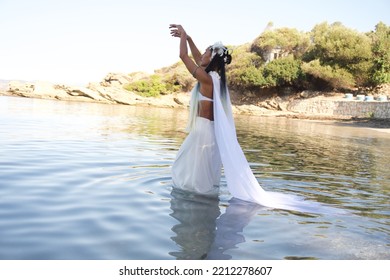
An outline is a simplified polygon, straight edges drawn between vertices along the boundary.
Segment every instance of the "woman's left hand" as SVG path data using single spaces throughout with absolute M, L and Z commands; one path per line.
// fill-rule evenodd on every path
M 187 35 L 184 29 L 181 25 L 177 24 L 170 24 L 169 28 L 172 30 L 170 32 L 173 37 L 181 37 L 182 35 L 187 37 Z

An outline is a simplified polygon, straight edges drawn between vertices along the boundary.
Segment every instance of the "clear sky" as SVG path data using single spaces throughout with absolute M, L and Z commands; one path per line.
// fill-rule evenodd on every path
M 282 0 L 195 0 L 189 1 L 179 0 L 0 0 L 0 79 L 40 80 L 73 85 L 85 85 L 89 82 L 99 82 L 110 72 L 119 72 L 128 73 L 136 71 L 150 72 L 178 61 L 178 39 L 170 36 L 168 27 L 170 23 L 181 23 L 202 50 L 216 41 L 221 41 L 225 44 L 238 45 L 253 41 L 264 29 L 271 20 L 275 28 L 282 27 L 296 28 L 301 31 L 310 31 L 316 24 L 326 21 L 330 23 L 338 21 L 350 28 L 363 32 L 374 30 L 376 24 L 381 21 L 390 26 L 390 0 L 296 0 L 292 1 Z

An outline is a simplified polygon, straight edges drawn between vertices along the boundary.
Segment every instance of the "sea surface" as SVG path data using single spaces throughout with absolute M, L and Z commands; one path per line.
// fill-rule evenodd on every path
M 334 123 L 269 117 L 235 116 L 238 139 L 259 182 L 266 190 L 302 196 L 305 200 L 322 203 L 344 214 L 318 214 L 272 209 L 231 198 L 223 176 L 218 197 L 208 197 L 177 191 L 172 188 L 170 169 L 179 148 L 186 135 L 183 131 L 187 120 L 187 110 L 54 101 L 0 96 L 0 260 L 50 260 L 113 259 L 145 260 L 196 259 L 271 260 L 292 259 L 351 260 L 390 259 L 390 134 L 377 130 Z

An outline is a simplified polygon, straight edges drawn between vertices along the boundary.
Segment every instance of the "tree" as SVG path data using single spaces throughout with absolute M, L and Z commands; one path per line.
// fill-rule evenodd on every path
M 369 35 L 372 39 L 373 66 L 371 71 L 372 77 L 371 81 L 375 85 L 386 83 L 390 83 L 390 27 L 380 21 L 375 28 L 375 32 Z
M 322 66 L 329 66 L 337 72 L 345 70 L 354 76 L 355 85 L 360 86 L 367 85 L 370 81 L 370 77 L 369 72 L 373 65 L 372 60 L 371 42 L 369 37 L 366 35 L 345 27 L 341 23 L 337 22 L 330 25 L 325 22 L 315 26 L 311 32 L 312 40 L 313 43 L 310 49 L 303 59 L 308 62 L 317 58 Z
M 269 23 L 266 29 L 251 43 L 229 48 L 233 49 L 232 58 L 232 63 L 227 66 L 229 86 L 240 91 L 258 91 L 265 88 L 280 87 L 291 87 L 318 90 L 353 90 L 357 87 L 377 85 L 390 82 L 390 27 L 381 22 L 376 25 L 375 30 L 366 34 L 347 28 L 338 22 L 331 24 L 325 22 L 315 26 L 310 33 L 303 33 L 291 28 L 280 28 L 272 31 L 273 24 Z M 157 95 L 180 91 L 189 91 L 193 86 L 195 80 L 188 72 L 183 63 L 180 62 L 156 71 L 154 75 L 132 83 L 126 86 L 127 89 L 145 95 Z M 279 50 L 276 59 L 267 61 L 267 53 Z
M 281 28 L 274 30 L 268 30 L 264 31 L 261 35 L 254 40 L 251 47 L 251 51 L 254 52 L 260 56 L 266 61 L 269 53 L 276 49 L 280 50 L 280 56 L 283 57 L 292 54 L 295 58 L 299 58 L 305 53 L 308 48 L 310 44 L 310 39 L 308 34 L 300 32 L 296 29 L 292 28 Z

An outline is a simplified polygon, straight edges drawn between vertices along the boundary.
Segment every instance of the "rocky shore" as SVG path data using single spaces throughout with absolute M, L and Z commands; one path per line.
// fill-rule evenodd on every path
M 334 120 L 365 123 L 380 127 L 390 127 L 390 102 L 367 102 L 345 101 L 345 94 L 306 91 L 296 94 L 265 94 L 258 95 L 251 93 L 244 94 L 231 91 L 231 96 L 234 114 L 245 114 L 319 120 Z M 93 102 L 112 104 L 179 108 L 187 109 L 190 97 L 188 93 L 181 93 L 162 95 L 156 98 L 142 96 L 124 89 L 124 85 L 148 75 L 144 73 L 130 76 L 116 73 L 109 73 L 101 83 L 91 83 L 85 87 L 78 87 L 40 82 L 26 82 L 12 81 L 8 83 L 8 88 L 1 91 L 1 95 L 60 100 L 66 101 Z M 382 94 L 389 95 L 390 87 L 380 89 Z
M 101 83 L 91 83 L 85 87 L 56 84 L 45 82 L 27 82 L 13 81 L 9 82 L 8 89 L 3 91 L 3 95 L 24 97 L 33 98 L 51 99 L 67 101 L 88 102 L 93 102 L 110 104 L 133 105 L 151 105 L 165 107 L 171 107 L 184 106 L 179 102 L 175 102 L 175 96 L 161 96 L 161 98 L 151 98 L 143 97 L 123 89 L 123 86 L 135 79 L 141 78 L 140 75 L 148 75 L 140 73 L 139 76 L 130 77 L 123 74 L 119 74 L 109 73 Z

